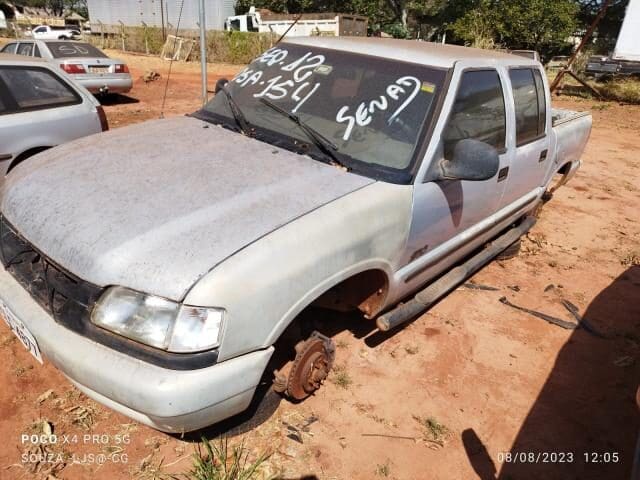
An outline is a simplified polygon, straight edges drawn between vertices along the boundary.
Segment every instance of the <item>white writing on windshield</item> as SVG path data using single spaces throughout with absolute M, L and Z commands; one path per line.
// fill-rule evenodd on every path
M 255 61 L 271 67 L 278 66 L 280 71 L 291 72 L 291 78 L 283 80 L 282 74 L 266 79 L 263 70 L 244 69 L 233 81 L 243 88 L 249 85 L 264 86 L 263 91 L 253 94 L 254 98 L 266 97 L 272 100 L 290 98 L 297 103 L 292 110 L 293 114 L 314 94 L 321 84 L 317 82 L 306 81 L 312 74 L 315 69 L 324 63 L 325 59 L 324 55 L 315 55 L 311 52 L 307 52 L 299 58 L 289 63 L 285 62 L 288 55 L 288 50 L 276 48 L 267 51 Z
M 312 81 L 310 77 L 324 65 L 326 59 L 324 55 L 307 52 L 292 61 L 287 59 L 290 51 L 280 48 L 272 48 L 256 59 L 256 63 L 266 65 L 270 70 L 248 68 L 239 73 L 233 80 L 241 89 L 250 86 L 263 89 L 253 95 L 254 99 L 265 97 L 271 100 L 280 100 L 289 99 L 296 102 L 291 112 L 296 113 L 315 93 L 321 87 L 321 83 Z M 412 76 L 402 76 L 386 87 L 383 94 L 369 101 L 363 101 L 356 107 L 345 105 L 338 109 L 335 119 L 339 124 L 347 123 L 342 139 L 347 142 L 350 138 L 356 125 L 361 127 L 369 125 L 377 112 L 384 112 L 398 104 L 386 121 L 389 126 L 416 97 L 421 88 L 421 80 Z M 329 73 L 333 70 L 326 66 Z
M 398 102 L 406 95 L 408 90 L 403 87 L 413 87 L 413 89 L 400 105 L 396 108 L 387 121 L 387 124 L 391 124 L 410 103 L 414 100 L 421 88 L 421 83 L 418 78 L 410 76 L 403 76 L 391 84 L 386 87 L 385 94 L 378 97 L 367 102 L 364 101 L 360 103 L 353 114 L 348 114 L 351 108 L 350 106 L 346 105 L 340 108 L 336 116 L 336 122 L 347 124 L 343 137 L 344 142 L 350 139 L 355 125 L 366 126 L 370 124 L 376 112 L 384 112 L 390 107 L 390 101 Z

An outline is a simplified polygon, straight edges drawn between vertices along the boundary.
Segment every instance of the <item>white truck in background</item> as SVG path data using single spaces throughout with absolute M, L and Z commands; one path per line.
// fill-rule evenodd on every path
M 39 40 L 69 40 L 79 38 L 81 37 L 81 33 L 79 27 L 71 26 L 60 26 L 40 25 L 32 30 L 32 38 Z
M 280 36 L 286 33 L 288 37 L 312 36 L 367 36 L 368 18 L 364 16 L 345 14 L 329 13 L 307 14 L 297 15 L 268 13 L 263 15 L 252 6 L 247 14 L 227 17 L 224 26 L 226 31 L 273 33 Z
M 596 55 L 590 56 L 584 73 L 597 77 L 601 77 L 611 75 L 640 75 L 640 0 L 629 0 L 621 28 L 616 43 L 614 50 L 612 55 Z

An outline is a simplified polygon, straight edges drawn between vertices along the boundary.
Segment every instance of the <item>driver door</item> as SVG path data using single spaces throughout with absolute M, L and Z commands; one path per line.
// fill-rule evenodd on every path
M 452 264 L 466 252 L 465 247 L 473 246 L 475 239 L 482 235 L 481 224 L 498 210 L 505 187 L 509 160 L 507 156 L 507 115 L 504 80 L 499 71 L 493 68 L 471 69 L 462 67 L 452 75 L 451 85 L 458 85 L 457 91 L 450 93 L 444 103 L 441 118 L 435 129 L 425 162 L 418 175 L 414 187 L 412 222 L 401 275 L 406 283 L 419 285 L 423 281 Z M 430 164 L 434 165 L 444 159 L 451 160 L 456 142 L 469 138 L 478 140 L 493 146 L 498 152 L 500 160 L 499 172 L 491 179 L 482 181 L 446 180 L 423 180 Z

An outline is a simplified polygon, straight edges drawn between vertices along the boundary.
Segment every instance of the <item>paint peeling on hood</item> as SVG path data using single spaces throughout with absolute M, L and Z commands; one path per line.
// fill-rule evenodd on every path
M 56 263 L 82 279 L 101 286 L 120 285 L 180 301 L 199 278 L 235 252 L 276 229 L 309 212 L 372 182 L 368 179 L 189 117 L 181 117 L 148 122 L 84 138 L 42 153 L 21 164 L 8 176 L 3 188 L 0 208 L 8 220 L 32 244 Z

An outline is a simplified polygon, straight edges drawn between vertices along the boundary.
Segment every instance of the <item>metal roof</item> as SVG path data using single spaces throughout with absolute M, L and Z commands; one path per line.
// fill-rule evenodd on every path
M 479 65 L 502 65 L 506 66 L 515 65 L 526 65 L 539 66 L 539 62 L 523 57 L 495 50 L 488 50 L 445 44 L 419 41 L 368 37 L 293 37 L 284 39 L 284 43 L 346 51 L 415 63 L 419 63 L 444 68 L 450 68 L 458 61 L 471 61 Z

